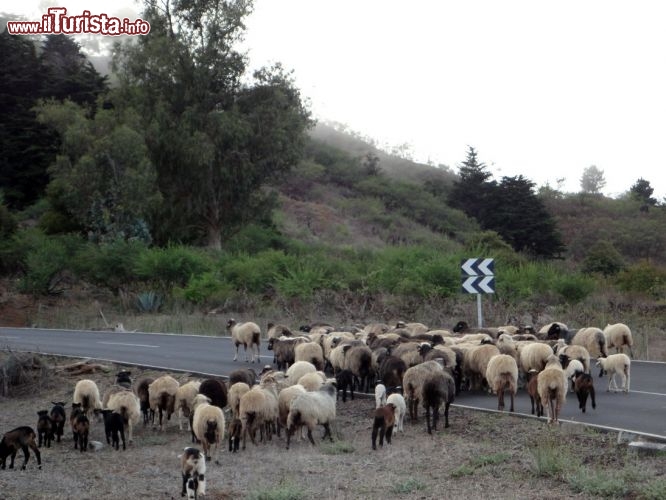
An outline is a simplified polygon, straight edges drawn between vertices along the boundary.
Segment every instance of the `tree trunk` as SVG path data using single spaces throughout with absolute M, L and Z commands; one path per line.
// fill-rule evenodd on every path
M 221 250 L 221 230 L 219 227 L 212 225 L 207 225 L 207 247 L 217 250 Z

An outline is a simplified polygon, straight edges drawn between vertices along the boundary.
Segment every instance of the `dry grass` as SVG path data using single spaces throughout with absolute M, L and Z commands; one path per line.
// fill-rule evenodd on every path
M 370 445 L 372 399 L 357 399 L 344 405 L 339 401 L 334 443 L 322 443 L 316 434 L 317 447 L 305 442 L 296 442 L 288 452 L 281 437 L 255 447 L 248 441 L 248 448 L 235 455 L 222 449 L 219 464 L 209 464 L 207 475 L 209 499 L 261 498 L 265 499 L 452 498 L 593 498 L 600 492 L 607 497 L 602 478 L 611 477 L 620 482 L 622 494 L 637 498 L 656 498 L 665 491 L 663 457 L 646 457 L 633 455 L 622 445 L 617 445 L 615 436 L 577 427 L 548 428 L 542 423 L 510 416 L 479 413 L 451 408 L 451 428 L 427 435 L 423 418 L 416 424 L 406 423 L 405 432 L 394 437 L 393 444 L 373 452 Z M 188 433 L 179 431 L 173 416 L 166 433 L 140 426 L 135 433 L 135 443 L 125 451 L 115 451 L 106 445 L 101 422 L 92 424 L 91 439 L 105 443 L 99 452 L 80 453 L 72 448 L 71 433 L 66 432 L 63 442 L 42 450 L 43 470 L 38 471 L 32 456 L 27 471 L 11 470 L 0 471 L 0 499 L 114 499 L 141 496 L 154 499 L 178 498 L 180 494 L 179 452 L 190 443 Z M 51 401 L 70 401 L 77 378 L 58 374 L 13 394 L 11 398 L 0 400 L 0 429 L 5 432 L 19 425 L 36 425 L 38 409 L 49 408 Z M 103 393 L 113 382 L 115 369 L 111 373 L 90 375 Z M 181 382 L 188 379 L 188 374 L 174 374 Z

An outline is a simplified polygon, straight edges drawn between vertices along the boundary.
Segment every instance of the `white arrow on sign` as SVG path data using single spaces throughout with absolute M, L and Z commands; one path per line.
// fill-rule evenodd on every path
M 462 284 L 463 289 L 468 293 L 472 293 L 476 294 L 483 293 L 494 293 L 494 276 L 478 277 L 480 276 L 470 276 L 465 279 Z
M 471 258 L 463 262 L 461 266 L 463 273 L 469 276 L 477 276 L 481 275 L 486 276 L 490 276 L 494 275 L 493 271 L 494 265 L 494 259 L 490 258 L 482 259 L 475 258 Z

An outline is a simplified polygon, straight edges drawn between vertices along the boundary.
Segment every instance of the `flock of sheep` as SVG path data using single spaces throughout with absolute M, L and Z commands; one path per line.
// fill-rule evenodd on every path
M 144 425 L 154 424 L 164 431 L 172 415 L 177 412 L 179 429 L 191 432 L 191 442 L 201 444 L 202 451 L 188 446 L 181 456 L 183 496 L 190 498 L 205 494 L 205 462 L 216 460 L 226 438 L 230 453 L 246 448 L 247 436 L 256 445 L 284 432 L 287 450 L 295 435 L 314 444 L 313 432 L 318 425 L 324 427 L 323 439 L 332 439 L 338 399 L 354 398 L 354 390 L 368 392 L 374 386 L 376 403 L 371 436 L 372 448 L 390 442 L 394 429 L 400 433 L 407 412 L 412 423 L 417 421 L 419 405 L 425 410 L 427 432 L 438 429 L 439 413 L 443 408 L 445 428 L 449 426 L 449 407 L 460 391 L 484 389 L 498 395 L 498 410 L 505 410 L 505 393 L 510 397 L 509 411 L 514 411 L 514 398 L 521 385 L 531 395 L 532 413 L 542 417 L 545 408 L 549 423 L 556 423 L 568 390 L 576 391 L 581 411 L 585 411 L 588 396 L 596 407 L 591 371 L 591 360 L 609 377 L 608 390 L 629 391 L 631 358 L 633 341 L 630 329 L 624 324 L 609 325 L 603 330 L 593 327 L 572 331 L 563 323 L 550 323 L 537 332 L 530 327 L 471 328 L 462 321 L 453 328 L 432 330 L 420 323 L 399 322 L 393 327 L 379 322 L 340 331 L 324 323 L 293 329 L 285 325 L 268 325 L 267 346 L 274 354 L 273 366 L 266 366 L 258 373 L 250 367 L 236 369 L 225 383 L 215 378 L 194 379 L 182 384 L 169 375 L 132 381 L 129 370 L 117 373 L 115 383 L 102 397 L 94 381 L 86 379 L 76 382 L 68 419 L 65 402 L 54 402 L 50 412 L 43 410 L 38 413 L 37 432 L 25 425 L 6 433 L 0 443 L 0 467 L 4 470 L 7 457 L 11 457 L 10 468 L 18 451 L 23 450 L 25 470 L 31 448 L 41 469 L 40 447 L 61 441 L 66 423 L 71 429 L 75 448 L 87 451 L 91 421 L 103 421 L 107 442 L 117 450 L 126 447 L 125 433 L 132 444 L 134 427 L 143 419 Z M 239 323 L 232 319 L 226 324 L 236 349 L 234 361 L 243 345 L 247 362 L 259 361 L 260 327 L 254 322 Z

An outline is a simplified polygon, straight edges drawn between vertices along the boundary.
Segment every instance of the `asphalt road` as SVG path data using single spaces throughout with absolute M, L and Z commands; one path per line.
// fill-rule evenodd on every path
M 178 370 L 217 376 L 226 376 L 235 369 L 242 366 L 252 366 L 258 371 L 263 365 L 272 363 L 272 353 L 262 344 L 260 363 L 246 363 L 242 346 L 239 352 L 239 361 L 232 362 L 234 349 L 230 337 L 211 337 L 174 334 L 128 333 L 10 328 L 0 328 L 0 350 L 6 349 L 89 358 L 159 368 L 167 370 Z M 610 429 L 628 431 L 660 438 L 666 441 L 666 363 L 633 361 L 631 371 L 631 391 L 627 394 L 606 392 L 608 377 L 598 378 L 598 369 L 594 369 L 597 408 L 593 411 L 589 399 L 586 414 L 579 411 L 577 397 L 570 392 L 561 414 L 562 421 L 578 422 Z M 454 405 L 491 410 L 497 409 L 497 397 L 480 392 L 464 392 L 456 400 Z M 515 412 L 529 415 L 531 406 L 529 398 L 524 390 L 519 390 L 515 404 Z M 508 409 L 508 397 L 505 402 Z

